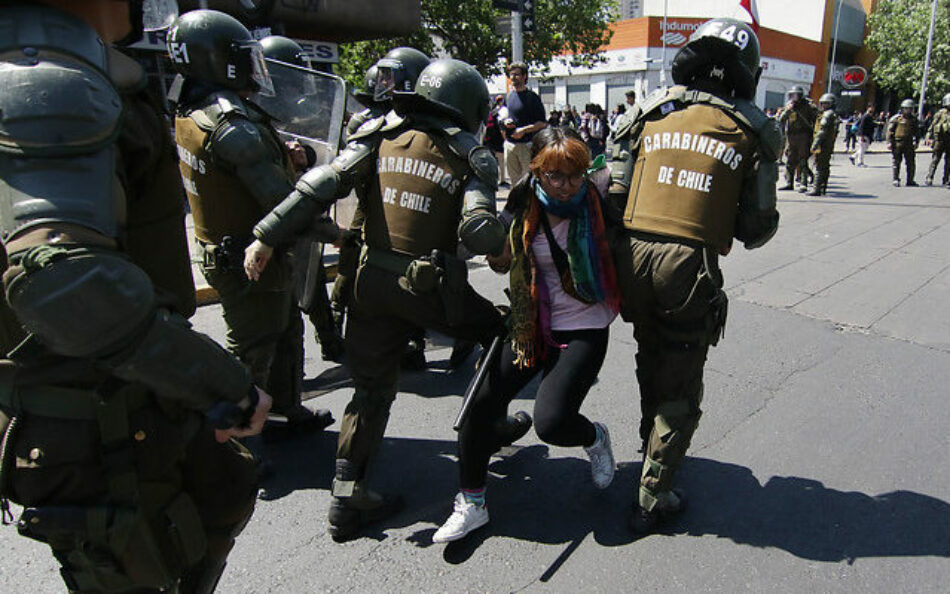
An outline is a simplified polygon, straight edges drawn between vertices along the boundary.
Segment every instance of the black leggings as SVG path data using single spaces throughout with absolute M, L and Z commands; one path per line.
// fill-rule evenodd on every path
M 578 412 L 603 363 L 607 347 L 609 328 L 552 332 L 556 343 L 568 345 L 563 349 L 549 346 L 547 359 L 533 368 L 521 370 L 514 363 L 514 355 L 510 343 L 505 343 L 499 358 L 491 368 L 488 376 L 475 397 L 470 414 L 459 435 L 460 488 L 471 489 L 484 487 L 490 456 L 499 449 L 501 444 L 494 428 L 497 422 L 506 417 L 509 403 L 540 371 L 542 378 L 535 398 L 534 425 L 538 437 L 548 444 L 567 447 L 592 445 L 597 437 L 594 425 Z

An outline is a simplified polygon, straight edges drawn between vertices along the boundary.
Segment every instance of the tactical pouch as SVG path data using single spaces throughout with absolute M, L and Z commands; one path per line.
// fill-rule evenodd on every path
M 186 567 L 196 564 L 205 554 L 207 543 L 197 510 L 188 495 L 180 494 L 164 509 L 161 519 L 167 533 L 164 538 L 159 538 L 140 508 L 104 505 L 87 507 L 71 506 L 25 508 L 17 525 L 21 535 L 50 545 L 62 566 L 61 571 L 64 581 L 71 590 L 111 592 L 120 592 L 135 588 L 170 588 Z
M 714 251 L 706 246 L 703 250 L 703 262 L 697 275 L 696 280 L 687 298 L 678 308 L 664 312 L 673 325 L 696 327 L 690 321 L 698 320 L 707 343 L 711 346 L 716 346 L 723 335 L 728 309 L 728 297 L 722 289 L 723 279 Z
M 413 293 L 420 294 L 427 294 L 436 290 L 440 283 L 440 277 L 443 272 L 433 261 L 431 258 L 421 258 L 412 261 L 407 267 L 405 275 L 407 285 Z

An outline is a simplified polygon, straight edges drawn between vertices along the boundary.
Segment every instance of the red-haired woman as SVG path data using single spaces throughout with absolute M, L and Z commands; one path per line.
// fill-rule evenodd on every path
M 503 425 L 511 399 L 539 373 L 542 378 L 534 401 L 535 430 L 542 441 L 562 447 L 582 446 L 590 457 L 592 478 L 596 488 L 607 488 L 614 476 L 614 461 L 607 428 L 584 417 L 578 412 L 603 363 L 608 343 L 608 327 L 618 314 L 619 296 L 613 264 L 607 243 L 601 197 L 605 187 L 597 188 L 596 177 L 606 187 L 607 169 L 589 176 L 590 153 L 586 144 L 573 129 L 548 127 L 533 138 L 529 173 L 512 189 L 506 209 L 512 220 L 509 244 L 501 258 L 488 258 L 493 270 L 510 272 L 511 304 L 510 336 L 475 398 L 469 417 L 459 433 L 460 493 L 455 497 L 454 512 L 432 537 L 434 542 L 456 541 L 488 522 L 485 488 L 489 458 L 505 441 L 496 428 Z

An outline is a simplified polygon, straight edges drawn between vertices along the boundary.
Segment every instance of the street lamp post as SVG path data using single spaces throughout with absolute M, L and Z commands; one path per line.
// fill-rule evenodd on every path
M 829 73 L 826 93 L 832 93 L 832 84 L 836 59 L 836 53 L 842 6 L 843 0 L 838 0 L 835 22 L 834 38 L 833 42 L 832 51 L 831 62 L 829 66 Z
M 918 118 L 922 119 L 923 115 L 925 100 L 930 64 L 930 60 L 934 36 L 935 20 L 937 9 L 937 0 L 933 0 L 927 48 L 926 52 L 924 68 L 921 87 L 918 110 Z

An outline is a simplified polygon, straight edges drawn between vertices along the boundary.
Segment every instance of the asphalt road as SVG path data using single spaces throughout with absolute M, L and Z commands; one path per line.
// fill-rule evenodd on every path
M 625 526 L 640 467 L 636 430 L 639 414 L 631 327 L 618 320 L 612 327 L 607 360 L 582 412 L 609 425 L 619 469 L 613 484 L 603 492 L 593 488 L 584 451 L 547 446 L 531 434 L 492 463 L 488 494 L 492 523 L 458 544 L 433 546 L 430 536 L 449 513 L 457 484 L 453 420 L 472 369 L 448 373 L 449 342 L 433 336 L 427 353 L 430 371 L 405 374 L 374 475 L 377 488 L 401 492 L 408 502 L 404 511 L 356 541 L 334 544 L 324 531 L 338 421 L 323 434 L 267 447 L 278 471 L 235 549 L 218 591 L 226 593 L 373 592 L 945 592 L 950 581 L 950 441 L 950 249 L 950 189 L 891 187 L 888 155 L 871 154 L 868 168 L 853 168 L 841 154 L 834 157 L 829 196 L 815 199 L 793 192 L 780 192 L 781 229 L 772 242 L 751 253 L 738 246 L 723 263 L 731 305 L 725 339 L 708 356 L 703 416 L 679 482 L 690 494 L 690 508 L 664 533 L 633 541 Z M 61 592 L 54 563 L 42 546 L 18 537 L 11 526 L 0 531 L 2 592 Z M 352 392 L 344 368 L 324 363 L 308 328 L 306 374 L 308 405 L 331 409 L 339 419 Z M 475 286 L 500 303 L 504 279 L 475 263 L 469 272 Z M 218 306 L 206 306 L 194 317 L 196 328 L 220 340 L 224 334 Z M 531 385 L 511 406 L 531 411 Z M 918 155 L 918 181 L 922 181 L 930 155 Z

